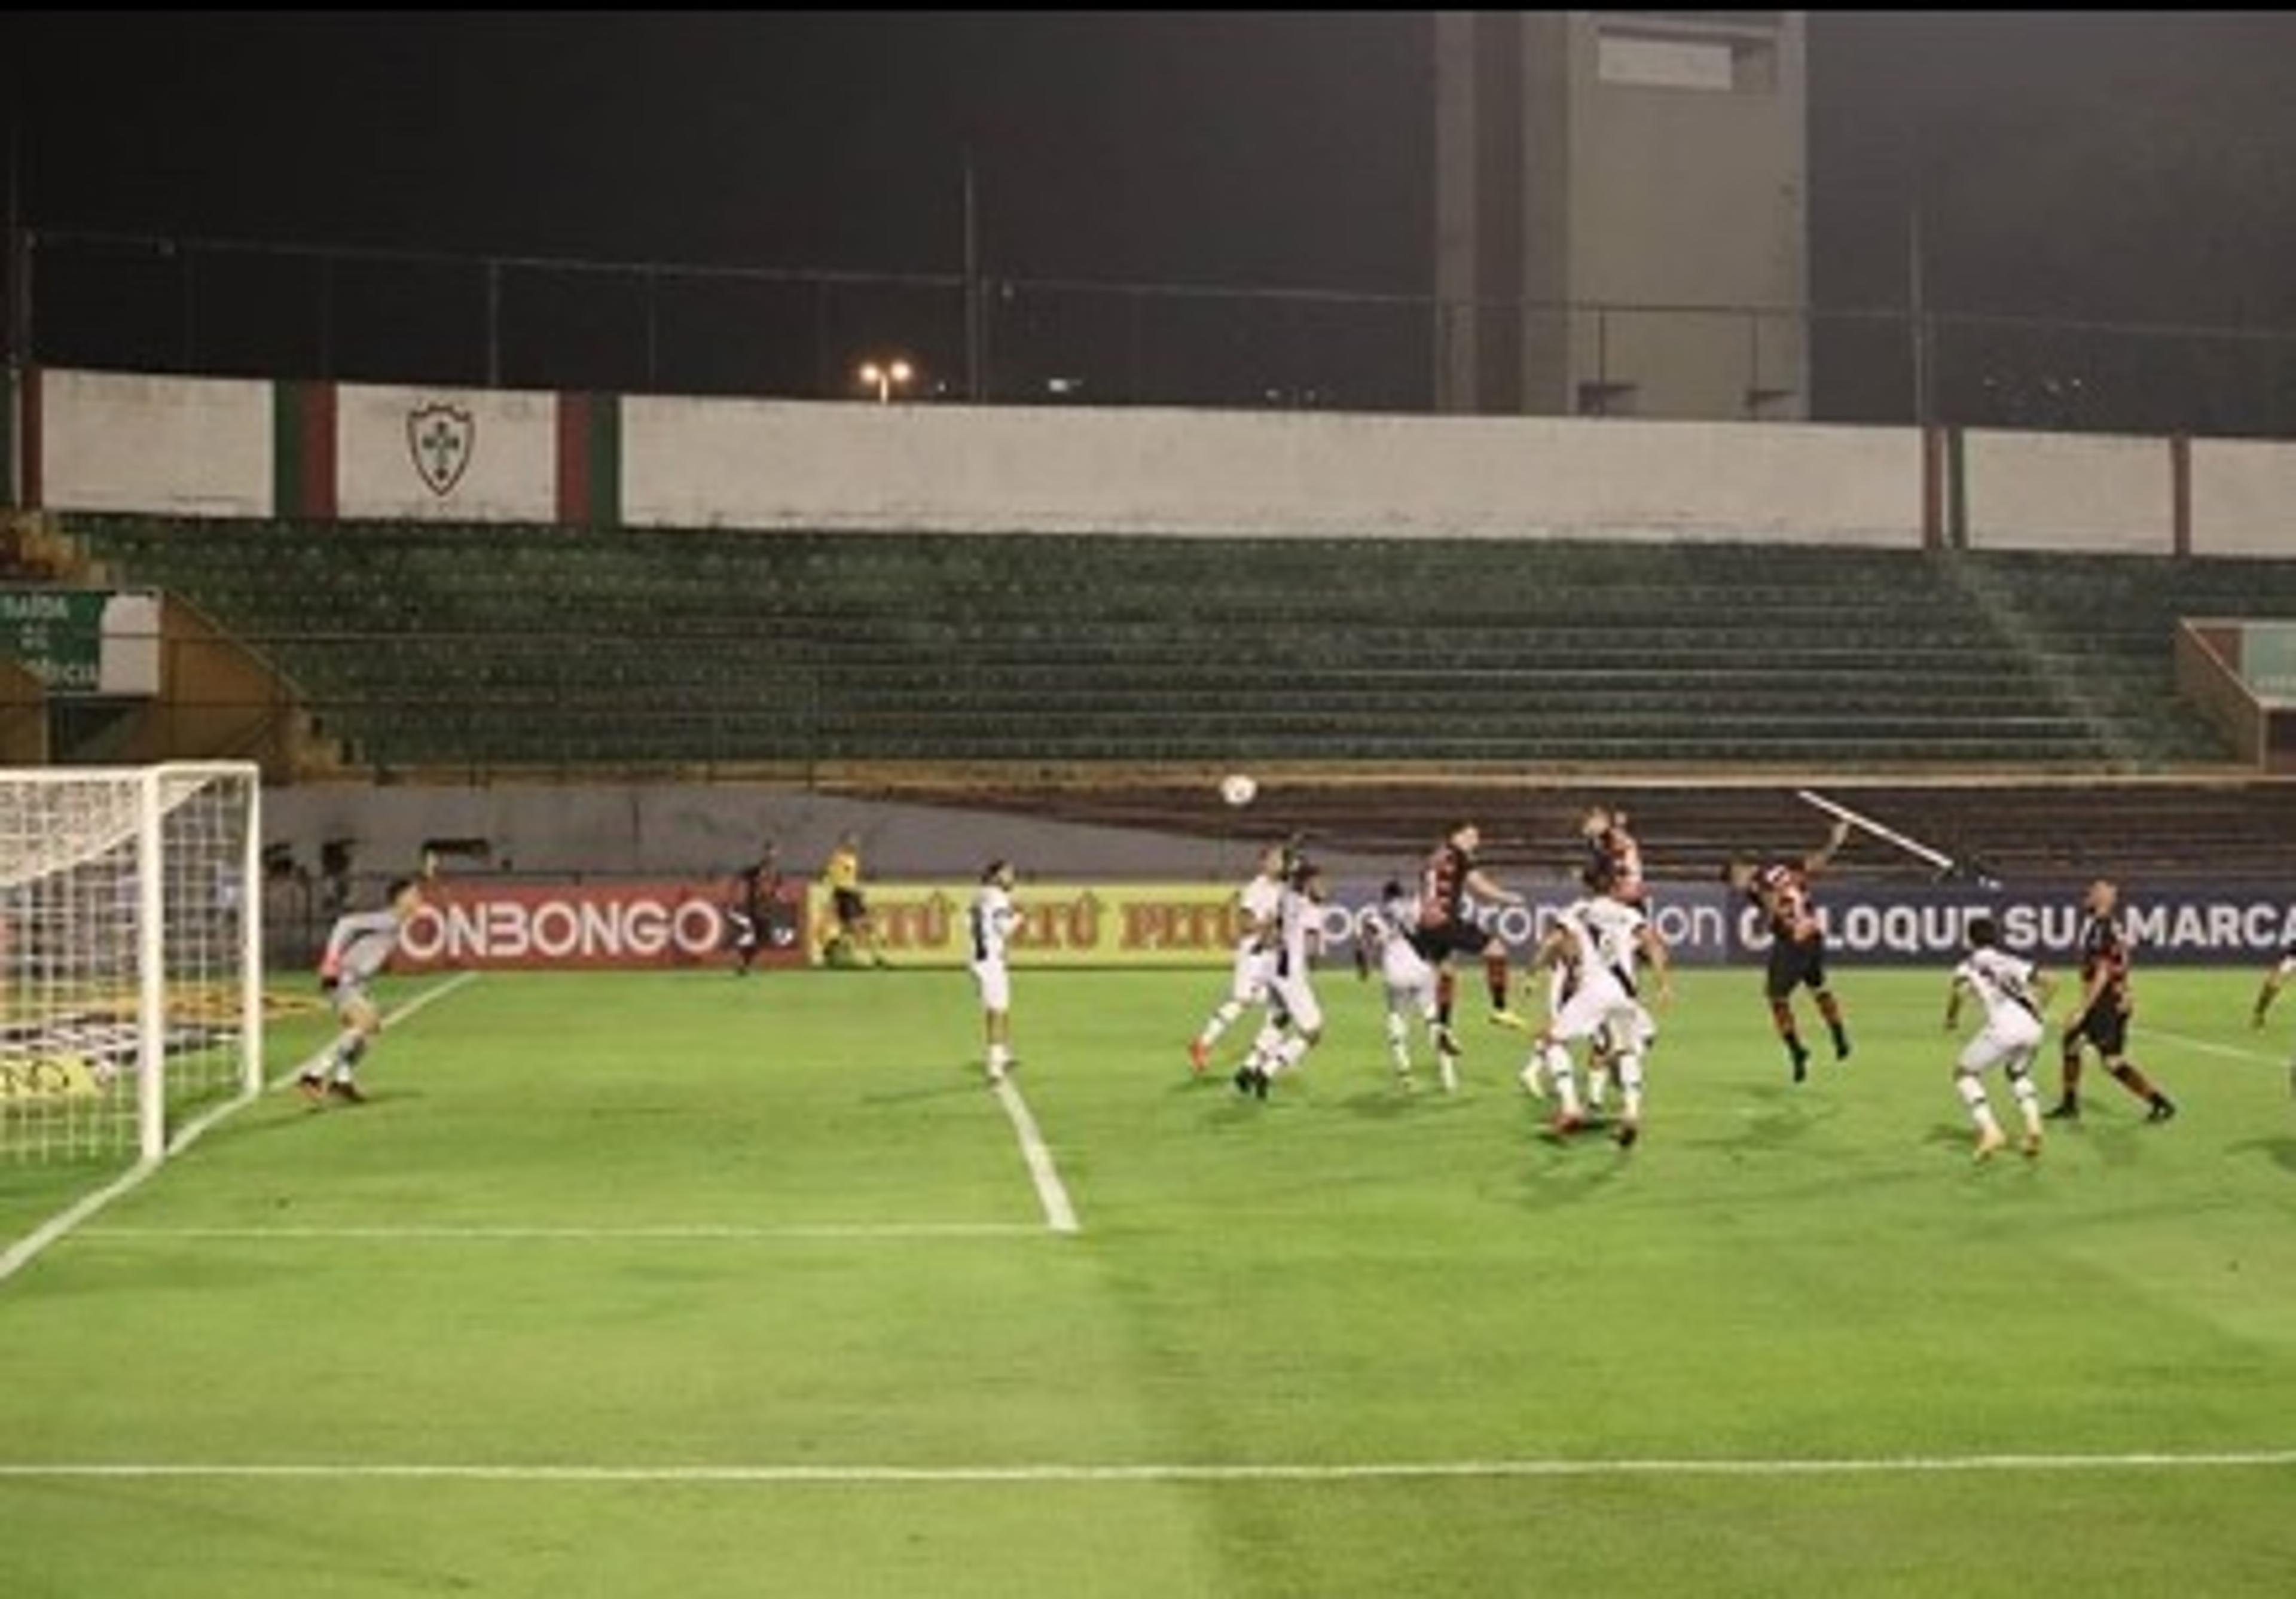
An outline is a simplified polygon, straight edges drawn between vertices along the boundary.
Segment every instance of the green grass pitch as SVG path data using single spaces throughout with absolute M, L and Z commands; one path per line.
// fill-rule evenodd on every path
M 1486 1026 L 1479 983 L 1462 983 L 1467 1089 L 1406 1098 L 1389 1081 L 1374 986 L 1327 973 L 1328 1040 L 1264 1107 L 1189 1073 L 1182 1049 L 1225 974 L 1017 973 L 1018 1078 L 1082 1221 L 1076 1237 L 1050 1234 L 1010 1121 L 978 1079 L 978 1017 L 963 972 L 480 978 L 388 1035 L 367 1067 L 371 1106 L 311 1113 L 287 1094 L 257 1103 L 0 1288 L 0 1587 L 8 1599 L 361 1599 L 398 1596 L 1640 1595 L 2286 1595 L 2296 1570 L 2296 1115 L 2284 1062 L 2293 1011 L 2260 1036 L 2244 1025 L 2257 973 L 2140 973 L 2136 1053 L 2185 1105 L 2165 1128 L 2093 1071 L 2087 1124 L 2054 1136 L 2043 1160 L 1972 1168 L 1942 1029 L 1943 973 L 1841 972 L 1857 1054 L 1792 1089 L 1749 972 L 1690 973 L 1655 1057 L 1647 1142 L 1552 1145 L 1513 1081 L 1522 1042 Z M 0 1237 L 20 1236 L 91 1176 L 0 1168 Z M 952 1467 L 1266 1467 L 1267 1474 L 971 1477 Z M 1684 1461 L 1836 1463 L 1743 1476 L 1587 1465 Z M 63 1465 L 281 1468 L 275 1473 L 56 1475 Z M 2283 1461 L 2196 1467 L 2099 1457 L 2260 1454 Z M 1331 1467 L 1458 1466 L 1456 1475 L 1342 1477 Z M 320 1036 L 306 1020 L 280 1028 L 280 1064 Z M 382 1468 L 472 1467 L 496 1476 L 393 1475 Z M 1962 1470 L 1849 1469 L 1911 1456 Z M 802 1467 L 919 1468 L 798 1480 Z

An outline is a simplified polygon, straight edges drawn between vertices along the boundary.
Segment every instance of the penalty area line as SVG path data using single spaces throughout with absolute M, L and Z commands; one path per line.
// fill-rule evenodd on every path
M 2142 1037 L 2162 1040 L 2176 1047 L 2224 1058 L 2266 1065 L 2280 1065 L 2285 1063 L 2281 1058 L 2257 1051 L 2217 1043 L 2152 1027 L 2142 1029 Z
M 252 1102 L 258 1095 L 244 1091 L 190 1121 L 170 1138 L 160 1159 L 141 1160 L 119 1177 L 45 1222 L 0 1254 L 0 1283 L 5 1283 L 42 1254 L 148 1180 L 173 1157 L 187 1150 L 213 1128 Z M 467 972 L 409 998 L 382 1018 L 384 1029 L 406 1020 L 433 1002 L 477 980 L 478 972 Z M 270 1079 L 263 1091 L 275 1092 L 324 1060 L 328 1052 L 324 1048 Z
M 67 1463 L 0 1462 L 0 1480 L 144 1479 L 147 1480 L 442 1480 L 521 1483 L 917 1486 L 1268 1482 L 1312 1484 L 1447 1480 L 1614 1479 L 1640 1477 L 1741 1478 L 2296 1469 L 2296 1449 L 2198 1453 L 2042 1454 L 1814 1458 L 1555 1458 L 1342 1464 L 1036 1464 L 930 1466 L 791 1464 L 703 1465 L 450 1464 Z
M 1056 1234 L 1073 1235 L 1081 1230 L 1070 1200 L 1035 1119 L 1025 1101 L 1009 1074 L 996 1079 L 995 1093 L 1013 1127 L 1044 1214 L 1046 1226 Z

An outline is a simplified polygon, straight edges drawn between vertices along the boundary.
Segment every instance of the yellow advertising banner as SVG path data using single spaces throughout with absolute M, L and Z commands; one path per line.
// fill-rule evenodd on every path
M 1022 883 L 1012 894 L 1021 921 L 1010 943 L 1008 961 L 1013 967 L 1224 967 L 1242 933 L 1237 890 L 1215 884 L 1078 886 Z M 906 966 L 963 966 L 971 960 L 969 914 L 977 884 L 869 884 L 863 896 L 878 945 L 890 963 Z M 817 965 L 840 931 L 827 890 L 815 883 L 808 895 L 808 958 Z

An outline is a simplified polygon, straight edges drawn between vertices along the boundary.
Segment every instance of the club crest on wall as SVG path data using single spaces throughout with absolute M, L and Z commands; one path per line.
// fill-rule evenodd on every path
M 472 413 L 445 403 L 430 403 L 411 409 L 406 418 L 406 437 L 410 455 L 419 476 L 434 495 L 443 498 L 452 492 L 466 472 L 475 449 L 476 426 Z

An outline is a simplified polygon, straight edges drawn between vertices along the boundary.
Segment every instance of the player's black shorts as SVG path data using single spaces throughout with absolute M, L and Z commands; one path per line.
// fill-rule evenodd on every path
M 1779 937 L 1773 944 L 1768 957 L 1766 993 L 1773 1000 L 1787 997 L 1797 986 L 1806 985 L 1814 990 L 1825 988 L 1824 934 L 1815 934 L 1805 941 Z
M 834 914 L 840 926 L 851 927 L 865 919 L 866 910 L 862 896 L 858 890 L 840 888 L 832 890 L 832 898 Z
M 1454 920 L 1432 926 L 1421 926 L 1413 936 L 1414 947 L 1431 965 L 1439 964 L 1448 955 L 1481 955 L 1489 952 L 1497 941 L 1495 933 L 1465 920 Z
M 2129 1013 L 2112 1005 L 2109 999 L 2101 998 L 2088 1012 L 2079 1027 L 2064 1035 L 2067 1049 L 2078 1049 L 2083 1043 L 2091 1046 L 2108 1060 L 2125 1054 Z

